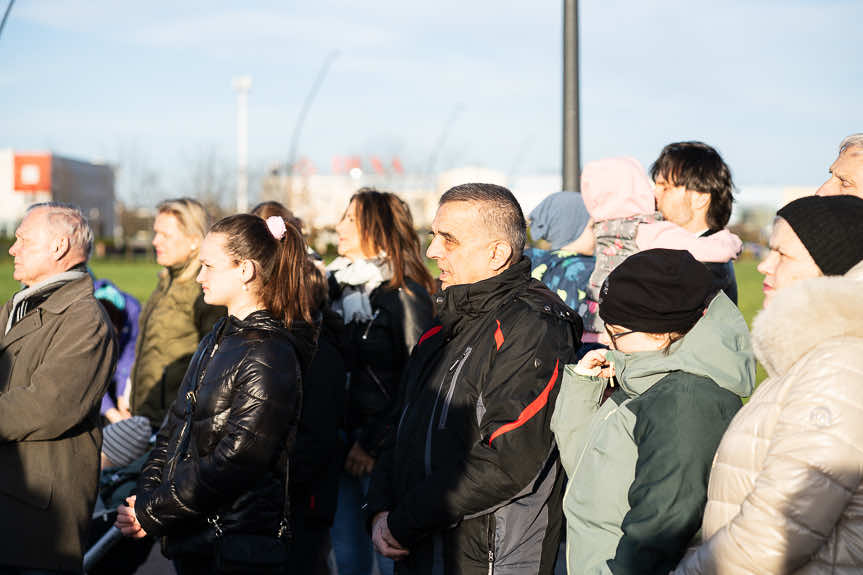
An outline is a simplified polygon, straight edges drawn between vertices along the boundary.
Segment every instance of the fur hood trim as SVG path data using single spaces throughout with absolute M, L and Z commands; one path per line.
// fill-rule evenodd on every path
M 863 261 L 842 276 L 826 276 L 801 281 L 777 293 L 768 307 L 759 312 L 753 323 L 752 337 L 755 354 L 772 378 L 785 373 L 803 356 L 825 341 L 838 338 L 863 338 Z

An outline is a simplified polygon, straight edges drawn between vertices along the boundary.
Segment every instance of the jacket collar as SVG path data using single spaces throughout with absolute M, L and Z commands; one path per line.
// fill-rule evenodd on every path
M 91 276 L 86 275 L 78 279 L 68 282 L 55 291 L 40 307 L 49 313 L 59 314 L 66 310 L 72 303 L 89 296 L 93 295 L 93 281 Z
M 318 328 L 314 325 L 299 319 L 293 321 L 287 328 L 281 319 L 276 318 L 267 310 L 259 310 L 250 314 L 245 318 L 241 320 L 233 316 L 229 316 L 224 320 L 228 322 L 224 330 L 224 335 L 229 335 L 249 330 L 267 331 L 278 337 L 288 338 L 292 343 L 300 363 L 304 371 L 308 368 L 317 350 L 317 340 Z
M 478 317 L 496 309 L 505 301 L 512 296 L 512 292 L 527 285 L 530 280 L 530 272 L 531 264 L 529 259 L 523 256 L 520 261 L 496 276 L 470 284 L 455 285 L 448 288 L 436 295 L 435 300 L 441 322 L 447 332 L 454 333 L 460 330 L 462 319 Z
M 200 264 L 197 258 L 193 258 L 187 262 L 176 266 L 163 268 L 159 273 L 161 286 L 168 286 L 177 283 L 196 283 L 195 279 L 197 275 Z
M 83 277 L 69 282 L 56 290 L 43 302 L 13 326 L 5 336 L 2 335 L 2 330 L 0 330 L 0 340 L 4 348 L 13 342 L 36 330 L 42 326 L 42 312 L 34 310 L 43 310 L 48 313 L 58 315 L 64 312 L 70 305 L 93 294 L 93 280 L 88 274 Z M 3 308 L 2 319 L 5 322 L 11 309 L 11 301 Z
M 863 285 L 863 261 L 842 276 L 826 276 L 800 281 L 776 293 L 768 306 L 757 315 L 753 323 L 753 346 L 757 357 L 772 378 L 787 372 L 799 359 L 825 341 L 837 338 L 863 338 L 863 299 L 859 296 Z

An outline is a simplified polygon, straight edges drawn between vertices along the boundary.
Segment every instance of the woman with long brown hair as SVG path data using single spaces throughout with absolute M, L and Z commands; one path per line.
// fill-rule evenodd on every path
M 432 320 L 433 306 L 429 294 L 433 289 L 433 281 L 421 255 L 420 244 L 408 205 L 395 194 L 364 188 L 353 195 L 337 228 L 339 257 L 329 265 L 332 307 L 342 318 L 346 327 L 345 348 L 349 377 L 348 397 L 344 433 L 348 451 L 340 486 L 338 507 L 332 532 L 333 544 L 340 575 L 365 575 L 371 571 L 371 544 L 365 530 L 360 508 L 375 461 L 381 449 L 394 437 L 394 423 L 390 415 L 399 394 L 398 384 L 411 350 Z M 383 572 L 391 571 L 386 564 L 381 564 Z
M 311 326 L 304 241 L 298 231 L 278 216 L 265 220 L 242 213 L 222 219 L 213 226 L 201 246 L 199 281 L 207 303 L 226 306 L 229 314 L 202 341 L 191 362 L 176 399 L 139 480 L 137 499 L 129 498 L 130 507 L 119 507 L 117 524 L 127 536 L 142 537 L 145 533 L 163 537 L 163 552 L 174 560 L 180 575 L 236 572 L 281 573 L 287 558 L 286 541 L 290 529 L 286 494 L 287 456 L 294 443 L 301 405 L 301 377 L 314 353 L 315 329 Z

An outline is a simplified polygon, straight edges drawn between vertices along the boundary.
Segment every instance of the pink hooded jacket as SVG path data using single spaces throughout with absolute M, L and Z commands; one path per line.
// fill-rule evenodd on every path
M 655 212 L 655 199 L 649 179 L 644 169 L 636 159 L 629 157 L 603 159 L 588 163 L 583 170 L 581 185 L 582 196 L 589 213 L 594 221 L 599 221 L 651 215 Z M 724 229 L 707 237 L 697 237 L 688 231 L 670 222 L 662 221 L 654 223 L 643 223 L 638 226 L 636 244 L 638 251 L 655 248 L 686 249 L 697 259 L 704 262 L 724 262 L 736 258 L 742 246 L 741 239 Z

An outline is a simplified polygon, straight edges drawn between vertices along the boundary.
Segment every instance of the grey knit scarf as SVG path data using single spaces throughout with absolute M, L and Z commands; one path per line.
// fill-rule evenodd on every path
M 86 271 L 80 271 L 77 267 L 52 276 L 36 284 L 27 287 L 15 293 L 12 299 L 12 303 L 6 324 L 4 334 L 8 334 L 13 325 L 23 317 L 31 309 L 27 302 L 32 298 L 41 295 L 45 295 L 45 292 L 52 292 L 67 283 L 84 277 L 88 275 Z

